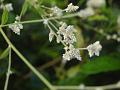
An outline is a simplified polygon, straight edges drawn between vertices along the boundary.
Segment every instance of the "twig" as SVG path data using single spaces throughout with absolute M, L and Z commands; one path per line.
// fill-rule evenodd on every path
M 43 81 L 44 84 L 51 90 L 55 90 L 55 89 L 47 79 L 39 72 L 33 67 L 35 66 L 32 66 L 32 64 L 28 62 L 28 61 L 16 48 L 11 42 L 6 35 L 2 29 L 1 27 L 0 30 L 0 31 L 5 40 L 6 40 L 7 44 L 11 46 L 11 48 L 18 56 L 31 70 L 41 81 Z
M 52 66 L 58 63 L 59 61 L 60 63 L 60 59 L 56 59 L 58 60 L 53 60 L 49 62 L 44 64 L 44 65 L 37 67 L 37 70 L 40 71 L 41 71 L 50 67 L 51 66 Z M 28 74 L 23 77 L 23 78 L 27 78 L 31 76 L 32 72 L 30 71 Z
M 6 76 L 5 87 L 4 85 L 4 90 L 7 90 L 9 78 L 11 73 L 11 47 L 9 45 L 9 57 L 8 68 Z
M 73 13 L 75 14 L 69 14 L 64 16 L 58 17 L 59 16 L 47 18 L 44 18 L 48 20 L 61 19 L 68 18 L 78 16 L 78 13 Z M 34 23 L 43 22 L 45 20 L 43 19 L 38 19 L 36 20 L 31 20 L 18 22 L 18 24 L 27 24 Z M 6 27 L 10 25 L 13 25 L 15 23 L 9 23 L 11 24 L 1 25 L 0 27 Z

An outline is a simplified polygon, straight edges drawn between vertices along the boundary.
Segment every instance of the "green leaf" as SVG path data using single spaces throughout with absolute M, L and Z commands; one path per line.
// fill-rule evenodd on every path
M 8 10 L 5 8 L 4 7 L 3 11 L 1 24 L 5 24 L 8 20 Z
M 24 5 L 23 3 L 22 10 L 20 16 L 21 16 L 25 14 L 27 10 L 29 5 L 28 4 L 27 0 L 25 0 Z
M 90 21 L 107 21 L 108 19 L 106 16 L 102 15 L 97 15 L 93 16 L 87 19 Z
M 2 59 L 8 56 L 9 52 L 9 48 L 10 47 L 6 48 L 0 56 L 0 59 Z
M 56 51 L 54 51 L 50 49 L 45 49 L 43 50 L 42 48 L 41 52 L 49 56 L 54 58 L 58 57 L 58 52 Z
M 111 71 L 120 70 L 120 62 L 119 58 L 115 58 L 111 56 L 103 56 L 101 57 L 95 58 L 95 59 L 89 62 L 88 62 L 81 67 L 81 73 L 88 74 L 88 75 L 91 74 L 95 74 L 103 72 L 107 72 Z
M 75 33 L 77 41 L 76 43 L 76 47 L 81 48 L 79 47 L 84 47 L 84 38 L 82 34 L 82 29 L 78 27 L 76 27 L 76 33 Z
M 66 72 L 68 77 L 71 78 L 78 74 L 79 71 L 80 73 L 80 65 L 75 65 L 77 66 L 72 67 Z M 72 72 L 72 73 L 71 74 L 71 72 Z

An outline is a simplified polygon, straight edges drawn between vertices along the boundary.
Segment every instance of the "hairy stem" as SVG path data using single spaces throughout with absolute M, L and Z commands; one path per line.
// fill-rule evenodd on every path
M 53 86 L 58 90 L 99 90 L 97 89 L 102 90 L 115 89 L 119 89 L 120 87 L 120 86 L 117 86 L 117 84 L 110 84 L 112 85 L 99 86 L 86 86 L 82 85 L 74 86 Z
M 51 90 L 55 90 L 55 89 L 47 79 L 39 72 L 33 67 L 35 66 L 31 66 L 33 65 L 29 62 L 28 61 L 16 48 L 11 42 L 3 31 L 1 27 L 0 30 L 0 31 L 2 35 L 8 44 L 8 46 L 9 44 L 11 48 L 19 57 L 31 70 L 45 85 Z
M 4 90 L 7 90 L 9 78 L 11 73 L 11 47 L 9 45 L 9 57 L 8 68 L 6 76 L 5 87 L 4 85 Z
M 78 16 L 78 13 L 73 13 L 75 14 L 71 14 L 59 17 L 58 16 L 54 17 L 46 18 L 45 19 L 49 20 L 60 19 L 73 17 Z M 19 24 L 23 24 L 34 23 L 43 22 L 45 20 L 43 19 L 39 19 L 37 20 L 31 20 L 18 22 Z M 12 24 L 1 25 L 0 27 L 5 27 L 13 24 L 15 23 L 10 23 Z

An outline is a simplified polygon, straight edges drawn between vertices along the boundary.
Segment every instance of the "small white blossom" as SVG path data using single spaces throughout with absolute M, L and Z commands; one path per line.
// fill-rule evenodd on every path
M 87 47 L 88 53 L 89 51 L 89 56 L 91 57 L 95 54 L 97 56 L 99 56 L 99 52 L 101 51 L 102 47 L 103 46 L 101 46 L 99 41 L 96 41 L 96 42 L 88 46 Z
M 5 5 L 6 9 L 9 11 L 13 11 L 13 8 L 12 3 L 9 3 Z
M 76 58 L 77 59 L 81 61 L 81 58 L 79 49 L 74 48 L 74 47 L 71 43 L 70 46 L 65 49 L 65 54 L 63 54 L 63 60 L 67 61 L 65 60 L 70 61 L 72 59 Z M 68 48 L 68 49 L 67 50 L 67 48 Z
M 76 11 L 79 7 L 78 6 L 74 6 L 71 2 L 65 10 L 67 12 L 72 12 Z
M 113 34 L 112 37 L 112 39 L 117 39 L 117 34 Z
M 44 19 L 43 24 L 46 25 L 48 24 L 48 19 Z
M 119 38 L 118 36 L 117 41 L 120 42 L 120 37 Z
M 100 87 L 98 87 L 94 90 L 105 90 Z
M 51 42 L 52 41 L 55 34 L 54 33 L 51 29 L 50 31 L 49 36 L 49 41 Z
M 102 34 L 105 32 L 103 31 L 105 30 L 101 29 L 98 31 Z
M 67 29 L 67 24 L 66 23 L 62 23 L 60 27 L 59 28 L 59 32 L 58 30 L 57 34 L 61 34 L 64 35 L 65 31 L 66 27 Z
M 85 85 L 84 84 L 80 84 L 79 88 L 81 89 L 79 90 L 84 90 L 85 89 Z
M 57 41 L 56 39 L 57 43 L 61 43 L 60 42 L 62 39 L 61 35 L 58 35 L 57 37 Z
M 93 16 L 95 13 L 93 9 L 89 7 L 84 9 L 83 9 L 79 11 L 79 16 L 82 18 L 86 18 L 90 16 Z
M 66 44 L 71 44 L 75 42 L 76 42 L 76 38 L 74 34 L 75 31 L 76 33 L 76 31 L 72 25 L 67 26 L 66 22 L 65 24 L 64 22 L 61 26 L 60 28 L 59 26 L 59 31 L 56 33 L 63 36 L 63 42 Z
M 20 16 L 17 15 L 15 18 L 17 22 L 18 21 L 20 20 Z
M 9 25 L 9 27 L 15 34 L 20 35 L 20 29 L 23 29 L 23 25 L 18 23 L 16 20 L 15 23 L 13 25 Z
M 63 41 L 67 44 L 74 44 L 72 43 L 76 42 L 76 38 L 74 34 L 67 34 L 64 36 L 64 40 Z
M 69 52 L 67 50 L 67 53 L 66 51 L 64 55 L 63 53 L 63 61 L 67 61 L 65 60 L 69 61 L 71 60 L 71 58 Z
M 106 3 L 105 0 L 88 0 L 87 2 L 87 6 L 90 7 L 95 8 L 99 8 L 105 6 Z
M 107 35 L 106 38 L 108 40 L 110 40 L 112 37 L 109 35 Z
M 63 15 L 62 10 L 56 6 L 50 9 L 54 12 L 52 12 L 54 15 L 61 16 Z

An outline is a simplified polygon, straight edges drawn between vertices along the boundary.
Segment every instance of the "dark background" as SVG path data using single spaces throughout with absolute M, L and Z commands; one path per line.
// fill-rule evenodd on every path
M 65 66 L 61 65 L 62 59 L 62 53 L 64 53 L 63 47 L 61 44 L 57 44 L 55 39 L 51 44 L 48 39 L 49 29 L 45 27 L 42 23 L 26 24 L 25 23 L 24 28 L 25 29 L 21 30 L 21 35 L 19 36 L 15 34 L 9 29 L 5 27 L 4 29 L 7 35 L 20 52 L 37 68 L 38 68 L 41 73 L 53 84 L 56 85 L 79 85 L 83 83 L 84 84 L 88 86 L 98 86 L 111 84 L 116 83 L 120 80 L 120 43 L 114 40 L 106 40 L 105 37 L 94 31 L 90 28 L 96 28 L 97 26 L 98 30 L 103 27 L 104 32 L 113 35 L 111 34 L 116 34 L 117 30 L 118 30 L 117 25 L 117 18 L 120 13 L 120 1 L 118 0 L 107 0 L 107 4 L 104 8 L 100 9 L 100 16 L 101 14 L 105 16 L 105 18 L 100 18 L 102 17 L 95 18 L 95 16 L 91 17 L 86 20 L 83 20 L 78 17 L 75 17 L 67 19 L 63 19 L 63 21 L 65 21 L 69 24 L 73 24 L 79 30 L 78 37 L 79 42 L 75 45 L 79 47 L 84 47 L 98 40 L 100 41 L 103 47 L 99 57 L 94 56 L 96 57 L 89 58 L 88 52 L 86 51 L 82 52 L 82 60 L 81 62 L 75 59 L 68 62 L 67 62 Z M 12 71 L 14 72 L 10 77 L 9 83 L 8 90 L 46 90 L 46 88 L 44 84 L 33 74 L 31 72 L 28 67 L 24 64 L 14 52 L 12 52 Z M 86 1 L 88 0 L 43 0 L 42 4 L 47 6 L 49 7 L 57 5 L 57 6 L 61 8 L 65 8 L 68 4 L 72 2 L 74 5 L 78 5 L 80 10 L 81 9 L 86 7 Z M 3 2 L 7 3 L 11 2 L 13 4 L 14 10 L 15 11 L 10 12 L 9 17 L 8 23 L 14 22 L 15 15 L 19 15 L 23 4 L 24 0 L 6 0 Z M 5 58 L 1 60 L 0 61 L 0 90 L 3 90 L 4 85 L 5 81 L 8 62 L 8 57 Z M 22 16 L 22 21 L 27 20 L 38 19 L 42 18 L 40 16 L 35 9 L 31 6 L 30 5 L 25 15 Z M 7 48 L 7 44 L 6 43 L 1 34 L 0 37 L 0 54 Z M 0 10 L 0 17 L 2 14 L 2 10 Z M 38 5 L 40 2 L 40 0 L 39 1 Z M 88 27 L 85 26 L 87 25 Z

